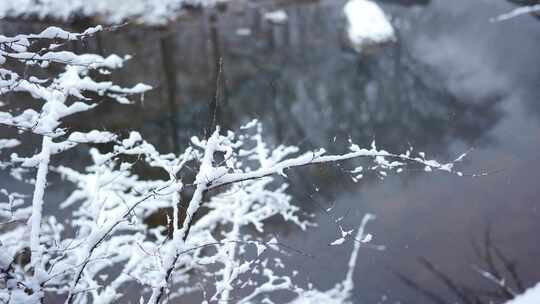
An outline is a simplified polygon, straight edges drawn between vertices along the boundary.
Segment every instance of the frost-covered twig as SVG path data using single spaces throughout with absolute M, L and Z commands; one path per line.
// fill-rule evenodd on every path
M 362 244 L 369 242 L 369 234 L 365 234 L 365 227 L 369 221 L 375 219 L 375 216 L 371 214 L 365 214 L 359 227 L 355 238 L 356 242 L 354 242 L 353 248 L 348 264 L 348 270 L 345 279 L 341 282 L 335 285 L 335 287 L 329 290 L 322 292 L 315 289 L 310 289 L 303 291 L 299 291 L 298 297 L 289 303 L 291 304 L 325 303 L 334 304 L 340 304 L 351 303 L 350 300 L 354 286 L 353 276 L 358 258 L 359 250 Z M 360 240 L 368 240 L 364 242 Z
M 418 164 L 423 166 L 425 171 L 438 170 L 456 174 L 460 176 L 463 175 L 460 171 L 453 171 L 454 162 L 461 160 L 461 155 L 456 161 L 449 163 L 440 163 L 434 160 L 425 159 L 425 154 L 420 154 L 416 157 L 411 156 L 410 153 L 400 154 L 394 154 L 383 150 L 379 150 L 373 145 L 371 149 L 362 149 L 353 143 L 350 153 L 339 155 L 325 155 L 326 151 L 323 149 L 316 151 L 305 153 L 298 157 L 284 160 L 270 167 L 265 167 L 258 170 L 247 172 L 235 172 L 224 174 L 215 179 L 208 182 L 208 189 L 214 189 L 226 185 L 247 180 L 255 179 L 276 174 L 284 175 L 284 170 L 296 167 L 337 162 L 360 158 L 371 158 L 375 160 L 376 164 L 375 169 L 379 168 L 383 169 L 394 169 L 400 172 L 407 163 L 406 162 Z M 363 167 L 358 167 L 352 172 L 357 173 L 362 171 Z M 393 159 L 397 159 L 397 161 L 389 162 L 386 158 Z
M 458 171 L 453 171 L 454 163 L 460 161 L 462 156 L 454 162 L 442 164 L 433 160 L 426 159 L 422 152 L 417 156 L 412 156 L 410 151 L 404 154 L 394 154 L 378 149 L 373 145 L 371 149 L 362 149 L 351 143 L 351 152 L 340 155 L 326 155 L 324 150 L 305 153 L 296 157 L 288 156 L 298 150 L 296 148 L 280 147 L 269 158 L 269 152 L 260 140 L 260 132 L 253 137 L 256 144 L 252 149 L 236 151 L 240 143 L 244 144 L 245 138 L 240 137 L 238 142 L 234 142 L 234 134 L 230 133 L 226 136 L 221 136 L 218 128 L 207 141 L 192 140 L 194 144 L 204 150 L 198 172 L 194 182 L 195 188 L 194 194 L 186 207 L 186 216 L 182 227 L 179 231 L 179 236 L 173 237 L 174 246 L 170 247 L 163 258 L 162 275 L 159 280 L 161 288 L 154 288 L 148 303 L 158 303 L 163 296 L 179 257 L 179 248 L 187 242 L 192 228 L 199 232 L 204 230 L 192 227 L 194 215 L 202 204 L 205 193 L 210 190 L 230 185 L 234 191 L 246 190 L 242 188 L 235 188 L 236 184 L 248 183 L 244 187 L 248 188 L 253 181 L 260 180 L 272 175 L 283 174 L 285 169 L 309 165 L 329 163 L 360 158 L 368 158 L 373 159 L 374 165 L 367 169 L 382 171 L 389 170 L 401 171 L 409 162 L 423 167 L 425 171 L 439 170 L 456 174 L 463 175 Z M 232 281 L 241 273 L 237 272 L 240 265 L 234 258 L 236 249 L 234 243 L 223 248 L 224 269 L 221 273 L 223 279 L 216 285 L 217 292 L 213 299 L 219 299 L 223 302 L 228 302 Z M 227 214 L 228 210 L 235 211 L 228 216 L 236 220 L 230 221 L 231 230 L 226 234 L 226 238 L 238 238 L 239 223 L 249 223 L 252 216 L 256 215 L 259 210 L 250 209 L 253 203 L 248 199 L 243 199 L 251 204 L 246 206 L 232 204 L 237 207 L 232 210 L 230 204 L 225 210 L 221 210 L 222 214 L 213 218 L 213 213 L 208 214 L 201 220 L 202 225 L 216 221 L 223 221 L 223 214 Z M 239 166 L 238 157 L 247 155 L 259 163 L 255 168 Z M 215 162 L 216 153 L 222 153 L 224 162 Z M 358 167 L 351 171 L 356 174 L 362 172 L 362 167 Z M 253 225 L 262 226 L 258 219 Z M 266 218 L 270 215 L 266 214 L 261 219 Z M 234 202 L 234 198 L 226 200 Z M 260 193 L 257 199 L 261 199 Z

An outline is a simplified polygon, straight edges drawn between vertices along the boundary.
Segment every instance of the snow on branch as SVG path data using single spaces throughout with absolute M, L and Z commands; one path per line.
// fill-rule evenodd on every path
M 232 222 L 230 235 L 224 236 L 234 239 L 242 225 L 250 224 L 253 218 L 253 225 L 262 230 L 262 221 L 274 213 L 262 213 L 263 217 L 257 217 L 265 206 L 265 204 L 252 211 L 250 206 L 258 206 L 255 202 L 264 201 L 262 188 L 257 192 L 257 200 L 243 198 L 243 202 L 249 204 L 243 207 L 238 205 L 228 217 L 228 211 L 220 209 L 219 216 L 211 212 L 194 224 L 193 218 L 201 206 L 208 191 L 228 186 L 236 193 L 230 196 L 240 196 L 255 183 L 260 188 L 272 175 L 285 175 L 284 170 L 302 166 L 337 162 L 362 158 L 372 159 L 373 163 L 368 169 L 377 171 L 382 174 L 389 170 L 401 171 L 408 163 L 419 165 L 427 172 L 438 170 L 462 176 L 461 172 L 453 170 L 455 162 L 461 161 L 463 155 L 453 162 L 442 164 L 436 161 L 427 159 L 423 153 L 413 156 L 410 151 L 404 154 L 394 154 L 381 150 L 377 150 L 374 143 L 370 149 L 362 149 L 352 143 L 349 153 L 338 155 L 326 155 L 324 149 L 293 156 L 299 150 L 294 147 L 279 147 L 271 152 L 261 140 L 261 126 L 256 121 L 241 129 L 246 130 L 257 126 L 257 133 L 251 137 L 237 136 L 231 132 L 221 136 L 219 127 L 206 141 L 193 137 L 192 142 L 200 151 L 200 164 L 193 183 L 185 183 L 184 187 L 190 186 L 195 187 L 193 195 L 185 207 L 186 216 L 180 229 L 174 231 L 171 248 L 164 253 L 161 275 L 158 279 L 159 284 L 154 287 L 148 303 L 158 303 L 164 296 L 184 246 L 193 237 L 192 233 L 208 231 L 210 227 L 198 228 L 201 224 L 211 225 L 224 224 L 222 217 L 227 218 L 226 224 L 233 218 L 241 223 Z M 220 299 L 226 302 L 233 287 L 231 281 L 250 267 L 242 266 L 243 272 L 237 273 L 240 264 L 231 264 L 236 253 L 236 243 L 229 243 L 223 254 L 229 261 L 220 262 L 225 266 L 222 276 L 223 281 L 216 285 L 217 290 L 212 299 Z M 279 211 L 286 220 L 293 221 L 304 229 L 307 225 L 294 215 L 294 208 L 289 211 Z M 234 198 L 228 198 L 228 203 L 222 201 L 221 205 L 230 208 L 237 205 L 229 202 Z M 350 172 L 357 174 L 362 171 L 362 167 L 356 167 Z M 339 244 L 343 243 L 348 233 L 344 234 Z M 222 161 L 216 161 L 217 155 L 221 155 Z M 269 278 L 274 276 L 268 272 Z M 354 178 L 360 178 L 359 174 Z M 286 288 L 292 288 L 291 284 Z
M 20 92 L 26 93 L 41 104 L 40 110 L 24 109 L 18 113 L 13 110 L 6 112 L 0 112 L 0 125 L 15 128 L 42 136 L 40 151 L 34 155 L 22 157 L 14 153 L 10 156 L 10 163 L 37 169 L 35 177 L 31 211 L 29 221 L 29 244 L 31 260 L 32 277 L 28 280 L 23 278 L 19 280 L 19 286 L 25 286 L 31 293 L 22 292 L 16 288 L 9 292 L 10 296 L 16 294 L 27 297 L 24 301 L 40 301 L 44 296 L 43 287 L 49 279 L 50 267 L 49 262 L 51 257 L 43 243 L 47 226 L 43 226 L 43 206 L 51 157 L 72 148 L 81 143 L 103 143 L 116 140 L 116 136 L 109 132 L 93 130 L 88 132 L 68 131 L 59 127 L 65 117 L 92 109 L 97 105 L 95 101 L 85 96 L 88 92 L 106 95 L 121 103 L 127 103 L 126 96 L 131 94 L 142 93 L 151 87 L 140 84 L 132 88 L 122 88 L 110 82 L 96 82 L 89 75 L 90 71 L 96 70 L 100 73 L 105 73 L 107 69 L 118 69 L 128 57 L 123 58 L 113 55 L 106 58 L 93 54 L 79 54 L 59 49 L 63 46 L 62 41 L 70 41 L 84 39 L 104 29 L 100 26 L 86 30 L 82 33 L 70 33 L 56 27 L 50 27 L 38 34 L 18 35 L 14 37 L 0 36 L 0 63 L 12 60 L 13 71 L 0 67 L 0 96 Z M 44 67 L 51 63 L 63 65 L 64 71 L 48 79 L 39 79 L 34 76 L 22 77 L 21 72 L 29 65 Z M 46 45 L 38 50 L 33 50 L 37 40 Z M 18 104 L 7 104 L 8 109 L 18 109 Z M 13 146 L 14 141 L 3 143 L 4 147 Z
M 536 5 L 525 6 L 517 8 L 507 13 L 502 14 L 496 17 L 490 19 L 491 22 L 499 22 L 504 21 L 520 16 L 527 14 L 537 13 L 540 12 L 540 4 L 536 4 Z
M 348 265 L 348 270 L 345 278 L 342 282 L 335 285 L 332 289 L 322 292 L 316 289 L 309 289 L 300 291 L 297 298 L 290 302 L 290 304 L 298 304 L 321 303 L 337 304 L 352 303 L 350 300 L 354 286 L 353 276 L 358 258 L 359 250 L 362 244 L 368 243 L 370 239 L 370 234 L 366 234 L 365 230 L 367 223 L 376 217 L 372 214 L 365 214 L 357 231 L 357 233 Z
M 54 63 L 64 68 L 50 79 L 39 79 L 33 76 L 22 77 L 21 70 L 0 68 L 0 94 L 27 93 L 40 107 L 0 112 L 0 124 L 41 136 L 41 144 L 34 155 L 5 154 L 20 143 L 18 139 L 0 139 L 1 168 L 25 168 L 35 173 L 31 198 L 0 187 L 0 217 L 6 228 L 0 236 L 0 282 L 9 287 L 0 291 L 0 300 L 40 304 L 47 295 L 64 297 L 66 303 L 115 303 L 124 300 L 126 286 L 136 286 L 142 303 L 162 303 L 202 289 L 206 302 L 237 303 L 270 302 L 276 292 L 289 293 L 296 297 L 295 303 L 347 303 L 353 289 L 353 275 L 360 248 L 371 240 L 371 235 L 365 233 L 365 226 L 374 216 L 366 215 L 359 225 L 357 234 L 339 225 L 340 233 L 331 245 L 354 244 L 345 279 L 334 288 L 325 292 L 299 286 L 294 280 L 295 276 L 276 255 L 300 254 L 310 256 L 300 249 L 281 243 L 276 236 L 266 234 L 268 220 L 278 218 L 302 231 L 314 225 L 293 202 L 288 190 L 287 171 L 298 167 L 343 162 L 350 167 L 350 176 L 356 183 L 368 171 L 375 171 L 382 178 L 389 172 L 400 172 L 408 167 L 420 168 L 426 172 L 439 171 L 462 176 L 454 167 L 465 155 L 449 163 L 441 163 L 409 150 L 402 154 L 391 153 L 376 147 L 363 148 L 351 142 L 347 153 L 332 154 L 320 149 L 302 153 L 298 147 L 281 145 L 273 148 L 263 140 L 262 124 L 254 120 L 236 132 L 224 132 L 218 127 L 206 140 L 195 137 L 181 154 L 163 153 L 134 130 L 125 139 L 109 131 L 95 130 L 85 131 L 60 128 L 65 117 L 94 109 L 98 104 L 92 95 L 106 96 L 122 104 L 129 103 L 128 97 L 146 92 L 150 87 L 143 84 L 124 89 L 110 81 L 95 81 L 90 72 L 105 74 L 122 66 L 129 57 L 76 54 L 62 49 L 62 41 L 81 40 L 103 29 L 97 26 L 82 33 L 69 33 L 57 28 L 50 28 L 40 33 L 10 37 L 0 36 L 0 56 L 25 68 L 28 64 L 38 68 Z M 66 217 L 61 219 L 45 212 L 45 196 L 49 174 L 58 174 L 76 188 L 62 202 L 54 202 Z M 92 164 L 81 171 L 53 163 L 55 156 L 79 145 L 109 143 L 109 150 L 101 151 L 92 146 L 88 151 Z M 164 214 L 166 224 L 154 225 L 147 220 L 155 214 Z M 140 172 L 148 168 L 159 171 L 161 178 L 151 178 Z M 26 251 L 29 261 L 25 264 L 17 264 L 15 256 Z M 46 47 L 36 51 L 31 50 L 35 40 L 44 40 Z M 10 104 L 7 109 L 17 109 L 17 104 Z

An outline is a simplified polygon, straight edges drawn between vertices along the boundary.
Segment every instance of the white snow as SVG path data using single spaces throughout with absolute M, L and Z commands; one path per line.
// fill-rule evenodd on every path
M 16 1 L 0 1 L 0 19 L 7 17 L 22 17 L 31 16 L 40 19 L 51 18 L 64 21 L 67 21 L 77 15 L 81 15 L 93 17 L 98 17 L 110 24 L 116 24 L 128 21 L 153 25 L 163 25 L 174 19 L 181 11 L 183 5 L 204 6 L 212 6 L 222 0 L 113 0 L 49 0 L 45 1 L 25 0 L 18 0 Z
M 71 133 L 68 139 L 68 140 L 77 142 L 78 143 L 106 143 L 111 141 L 115 139 L 116 137 L 115 135 L 109 132 L 103 131 L 93 130 L 91 131 L 86 133 L 80 132 L 75 132 Z
M 236 34 L 239 36 L 247 36 L 251 35 L 252 32 L 251 31 L 249 28 L 239 28 L 236 30 Z
M 285 159 L 270 166 L 260 168 L 256 170 L 244 171 L 237 171 L 224 174 L 217 178 L 209 182 L 208 189 L 213 189 L 221 186 L 246 180 L 259 178 L 270 175 L 278 174 L 283 175 L 285 170 L 295 167 L 299 167 L 311 164 L 315 164 L 337 162 L 357 158 L 372 158 L 375 165 L 370 168 L 370 170 L 379 170 L 383 169 L 390 170 L 396 170 L 406 165 L 406 163 L 414 163 L 430 167 L 431 170 L 437 170 L 452 173 L 461 176 L 461 172 L 452 171 L 454 163 L 440 163 L 434 160 L 427 160 L 424 158 L 410 156 L 410 154 L 392 154 L 384 150 L 378 150 L 373 143 L 370 150 L 364 149 L 355 144 L 351 144 L 350 148 L 351 152 L 339 155 L 325 155 L 326 151 L 323 149 L 307 152 L 299 156 Z M 391 162 L 386 158 L 391 158 L 401 160 Z
M 12 148 L 20 144 L 20 141 L 15 139 L 0 139 L 0 150 L 8 148 Z
M 537 5 L 526 6 L 517 8 L 507 13 L 499 15 L 500 16 L 495 17 L 490 20 L 492 22 L 496 22 L 505 21 L 509 19 L 513 18 L 526 14 L 536 13 L 540 12 L 540 4 L 535 4 Z
M 505 303 L 506 304 L 536 304 L 540 303 L 540 282 L 534 286 L 528 289 L 522 294 L 517 296 L 513 299 Z
M 367 46 L 380 44 L 396 40 L 394 29 L 381 8 L 374 2 L 367 0 L 350 0 L 345 5 L 343 10 L 347 21 L 347 32 L 348 38 L 353 48 L 358 52 L 360 52 Z
M 268 12 L 264 14 L 264 19 L 276 24 L 283 24 L 287 22 L 288 18 L 288 17 L 287 13 L 283 10 L 278 10 L 274 11 Z
M 31 226 L 30 235 L 30 247 L 32 254 L 31 262 L 34 269 L 34 277 L 37 281 L 45 270 L 43 269 L 44 265 L 42 264 L 43 250 L 40 244 L 42 214 L 44 201 L 44 196 L 47 178 L 48 168 L 51 154 L 49 149 L 52 143 L 51 138 L 44 136 L 42 140 L 42 149 L 39 155 L 40 160 L 37 171 L 34 191 L 32 201 L 32 215 L 30 219 Z
M 331 246 L 340 245 L 344 243 L 346 239 L 344 237 L 340 237 L 342 238 L 337 239 L 331 243 L 330 244 Z

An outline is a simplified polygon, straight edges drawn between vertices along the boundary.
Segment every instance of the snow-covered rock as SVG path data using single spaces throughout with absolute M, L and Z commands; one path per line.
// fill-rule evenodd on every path
M 536 304 L 540 303 L 540 283 L 537 283 L 536 285 L 526 290 L 523 294 L 519 295 L 515 298 L 514 299 L 507 302 L 504 304 Z
M 345 5 L 343 10 L 347 21 L 347 38 L 354 49 L 358 52 L 362 52 L 367 47 L 381 44 L 397 40 L 396 39 L 395 32 L 393 27 L 383 11 L 376 3 L 368 0 L 349 0 Z

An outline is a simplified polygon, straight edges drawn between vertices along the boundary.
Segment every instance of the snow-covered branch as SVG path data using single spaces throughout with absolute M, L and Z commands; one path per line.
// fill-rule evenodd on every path
M 350 167 L 349 175 L 356 183 L 368 171 L 375 171 L 380 177 L 412 167 L 428 172 L 439 171 L 462 176 L 454 167 L 464 155 L 449 163 L 441 163 L 409 150 L 402 154 L 391 153 L 376 147 L 363 148 L 351 142 L 347 153 L 332 154 L 320 149 L 301 153 L 299 148 L 291 146 L 270 147 L 263 139 L 262 124 L 251 121 L 237 132 L 223 132 L 219 127 L 206 139 L 193 137 L 183 152 L 163 154 L 134 130 L 125 139 L 111 132 L 96 130 L 84 131 L 61 128 L 64 118 L 97 108 L 97 101 L 89 96 L 105 96 L 112 101 L 129 105 L 131 95 L 143 93 L 151 88 L 143 83 L 125 89 L 109 81 L 96 81 L 91 76 L 95 74 L 108 75 L 111 70 L 121 68 L 129 56 L 78 54 L 63 49 L 64 42 L 85 39 L 103 29 L 97 26 L 80 33 L 70 33 L 57 28 L 50 28 L 40 33 L 10 37 L 0 36 L 0 60 L 14 62 L 14 69 L 0 68 L 0 95 L 23 93 L 32 98 L 38 107 L 18 110 L 17 104 L 8 104 L 8 111 L 0 112 L 0 124 L 40 136 L 40 146 L 35 154 L 22 156 L 14 152 L 0 162 L 0 169 L 25 168 L 35 172 L 31 205 L 27 204 L 27 197 L 7 189 L 0 189 L 0 217 L 8 227 L 0 236 L 0 278 L 9 288 L 0 292 L 0 300 L 40 303 L 48 293 L 65 297 L 65 303 L 115 303 L 121 300 L 126 285 L 137 284 L 141 301 L 156 304 L 200 289 L 199 285 L 210 284 L 207 301 L 222 303 L 252 303 L 264 298 L 267 303 L 275 292 L 293 293 L 296 303 L 343 303 L 349 300 L 353 286 L 353 274 L 361 246 L 372 238 L 365 231 L 365 226 L 372 216 L 368 214 L 361 222 L 356 236 L 340 225 L 340 234 L 331 245 L 354 244 L 345 279 L 334 288 L 325 292 L 299 286 L 280 258 L 271 258 L 269 252 L 303 254 L 301 250 L 281 244 L 276 237 L 264 234 L 268 219 L 277 217 L 303 231 L 314 224 L 304 217 L 287 192 L 286 171 L 300 167 L 341 162 Z M 60 221 L 52 214 L 47 214 L 45 195 L 50 174 L 57 174 L 77 188 L 64 200 L 55 203 L 68 217 Z M 92 164 L 82 171 L 55 164 L 55 156 L 81 144 L 91 145 L 109 143 L 107 152 L 90 146 L 89 154 Z M 21 73 L 24 67 L 43 68 L 50 64 L 60 65 L 62 71 L 48 80 Z M 20 144 L 19 139 L 0 139 L 1 157 Z M 28 247 L 30 252 L 28 265 L 18 265 L 13 257 Z M 152 225 L 146 220 L 154 214 L 166 214 L 166 225 Z M 152 178 L 141 173 L 141 167 L 158 171 L 162 178 Z M 46 45 L 35 51 L 36 40 Z M 137 166 L 128 161 L 137 158 Z
M 528 14 L 536 13 L 540 12 L 540 4 L 536 4 L 536 5 L 525 6 L 516 8 L 511 11 L 507 13 L 505 13 L 491 19 L 490 21 L 493 22 L 499 22 L 504 21 L 520 16 Z
M 0 36 L 0 61 L 13 60 L 22 69 L 30 64 L 45 67 L 51 63 L 63 64 L 65 70 L 51 80 L 41 80 L 31 76 L 27 79 L 21 77 L 19 72 L 0 68 L 0 96 L 17 92 L 27 93 L 34 99 L 42 103 L 40 110 L 26 109 L 19 114 L 11 112 L 0 112 L 0 125 L 18 128 L 42 136 L 41 149 L 37 154 L 26 157 L 20 157 L 16 154 L 12 154 L 11 161 L 25 167 L 37 168 L 32 199 L 32 209 L 30 219 L 30 230 L 29 243 L 33 276 L 29 288 L 32 292 L 32 298 L 42 299 L 43 295 L 43 284 L 48 277 L 47 264 L 48 258 L 44 258 L 44 247 L 42 243 L 42 227 L 44 198 L 51 157 L 72 148 L 81 143 L 103 143 L 115 140 L 116 136 L 108 132 L 94 130 L 89 132 L 69 132 L 59 127 L 63 119 L 74 114 L 90 110 L 96 106 L 93 100 L 84 96 L 88 91 L 111 97 L 122 103 L 126 103 L 126 94 L 141 93 L 151 88 L 142 84 L 130 89 L 122 88 L 110 82 L 96 82 L 89 75 L 90 70 L 99 70 L 102 74 L 107 69 L 115 69 L 121 67 L 125 59 L 112 55 L 106 58 L 91 54 L 78 54 L 68 51 L 56 51 L 62 47 L 61 41 L 70 41 L 83 39 L 100 31 L 102 27 L 91 28 L 81 33 L 70 33 L 55 27 L 51 27 L 37 34 L 18 35 L 14 37 Z M 46 45 L 35 51 L 31 50 L 37 41 Z M 69 96 L 83 101 L 69 102 Z M 54 140 L 63 135 L 67 138 L 63 140 Z M 17 108 L 16 104 L 11 106 L 12 109 Z

